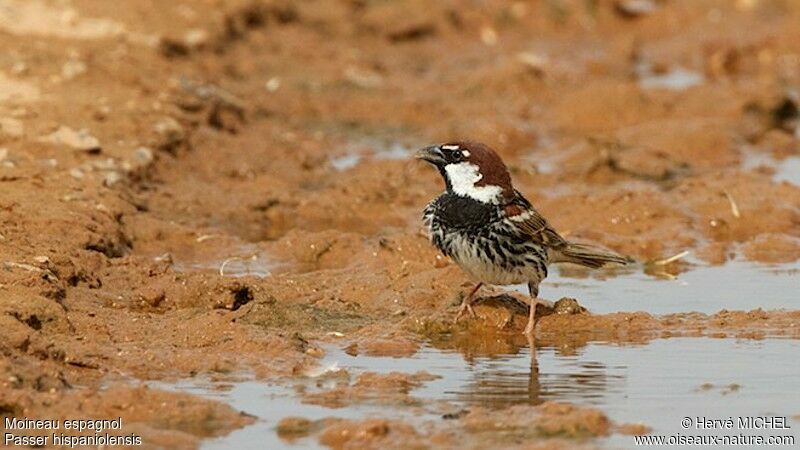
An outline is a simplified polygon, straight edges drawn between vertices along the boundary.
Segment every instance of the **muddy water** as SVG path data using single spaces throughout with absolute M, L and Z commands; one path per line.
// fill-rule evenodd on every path
M 202 242 L 197 245 L 175 255 L 173 269 L 178 272 L 195 272 L 212 273 L 230 277 L 254 276 L 263 278 L 271 274 L 273 269 L 279 267 L 280 263 L 271 258 L 264 250 L 253 244 L 237 244 L 220 248 L 212 248 L 205 251 L 202 247 Z
M 412 153 L 411 146 L 407 146 L 397 142 L 375 142 L 374 139 L 368 139 L 364 145 L 368 148 L 368 155 L 363 155 L 359 149 L 360 145 L 353 144 L 349 146 L 351 150 L 347 153 L 330 159 L 330 163 L 333 168 L 338 171 L 345 171 L 353 168 L 357 166 L 367 157 L 377 160 L 407 160 Z
M 386 338 L 423 339 L 408 329 L 413 320 L 447 330 L 464 275 L 418 235 L 420 210 L 442 187 L 433 169 L 405 161 L 409 150 L 450 139 L 474 139 L 495 146 L 511 168 L 515 182 L 560 230 L 593 239 L 644 260 L 692 250 L 716 261 L 728 257 L 796 261 L 800 203 L 795 88 L 800 85 L 800 1 L 427 2 L 233 0 L 197 3 L 0 0 L 0 127 L 0 410 L 42 418 L 71 416 L 78 410 L 95 417 L 118 417 L 142 430 L 146 445 L 187 448 L 250 423 L 227 406 L 165 392 L 99 388 L 115 374 L 146 380 L 252 371 L 275 385 L 247 381 L 180 386 L 226 401 L 263 419 L 210 446 L 277 447 L 288 445 L 274 430 L 283 415 L 409 417 L 422 408 L 422 419 L 409 420 L 422 435 L 430 425 L 458 440 L 467 419 L 441 420 L 441 401 L 458 410 L 487 401 L 499 409 L 486 415 L 486 422 L 508 418 L 507 404 L 553 399 L 596 405 L 615 420 L 643 420 L 659 430 L 675 430 L 674 410 L 717 401 L 731 413 L 785 409 L 798 383 L 784 368 L 795 361 L 797 350 L 789 340 L 761 342 L 666 340 L 639 347 L 583 342 L 592 335 L 624 342 L 652 324 L 665 336 L 705 330 L 750 336 L 772 335 L 779 326 L 797 338 L 796 266 L 751 266 L 736 262 L 715 268 L 693 263 L 675 279 L 650 278 L 639 269 L 619 274 L 556 272 L 541 287 L 545 299 L 575 296 L 594 313 L 640 310 L 651 312 L 789 307 L 791 312 L 771 314 L 732 313 L 698 319 L 651 321 L 645 314 L 548 318 L 558 329 L 558 341 L 579 348 L 540 348 L 538 376 L 532 377 L 525 346 L 472 335 L 485 348 L 452 353 L 454 337 L 405 359 L 352 358 L 332 349 L 322 364 L 434 371 L 441 377 L 412 390 L 416 407 L 387 396 L 334 409 L 304 404 L 302 391 L 328 390 L 327 377 L 289 379 L 313 359 L 302 339 L 321 341 L 334 329 L 348 334 L 335 341 L 336 349 Z M 90 151 L 83 139 L 44 139 L 66 128 L 100 143 Z M 506 433 L 490 432 L 480 448 L 492 448 Z M 377 379 L 368 393 L 385 394 L 387 380 Z M 296 443 L 297 447 L 317 445 L 315 432 Z M 767 159 L 748 162 L 747 149 Z M 392 434 L 375 445 L 391 448 Z M 557 341 L 542 332 L 541 344 Z
M 537 404 L 550 400 L 600 407 L 617 423 L 644 423 L 656 433 L 690 433 L 679 424 L 684 417 L 724 418 L 751 415 L 797 416 L 800 410 L 793 395 L 800 386 L 800 374 L 790 362 L 800 349 L 800 342 L 789 340 L 739 341 L 732 339 L 674 338 L 653 341 L 646 345 L 622 346 L 598 342 L 567 352 L 551 347 L 537 348 L 536 368 L 532 369 L 529 351 L 524 348 L 515 353 L 465 358 L 461 353 L 426 346 L 411 358 L 351 356 L 331 345 L 320 365 L 331 370 L 345 370 L 352 375 L 367 371 L 383 373 L 426 371 L 440 377 L 413 391 L 411 395 L 421 400 L 421 407 L 365 403 L 334 409 L 304 403 L 295 392 L 327 389 L 325 383 L 310 379 L 285 385 L 245 381 L 215 387 L 213 383 L 185 381 L 168 387 L 222 400 L 261 419 L 257 424 L 206 444 L 204 448 L 255 448 L 258 444 L 270 447 L 317 448 L 314 436 L 292 441 L 281 440 L 276 431 L 276 424 L 282 417 L 299 416 L 314 420 L 330 417 L 349 418 L 384 417 L 402 418 L 422 428 L 442 423 L 441 402 L 445 402 L 456 410 L 467 410 L 476 405 L 500 408 L 520 403 Z M 614 435 L 597 443 L 609 448 L 633 448 L 633 437 Z M 798 433 L 796 427 L 782 434 Z
M 171 385 L 164 383 L 152 383 L 154 387 L 170 389 L 200 395 L 204 397 L 226 402 L 236 409 L 255 415 L 260 419 L 255 425 L 236 431 L 224 438 L 205 442 L 202 449 L 253 448 L 264 448 L 273 449 L 282 448 L 291 444 L 282 440 L 278 435 L 275 428 L 277 421 L 286 416 L 299 416 L 314 420 L 332 416 L 331 411 L 321 406 L 303 404 L 298 400 L 290 387 L 276 384 L 267 384 L 254 381 L 243 381 L 232 384 L 216 385 L 210 382 L 196 382 L 191 379 Z M 367 408 L 352 408 L 345 411 L 337 411 L 337 416 L 345 418 L 361 418 L 371 411 Z M 306 438 L 296 442 L 298 448 L 325 448 L 312 439 Z
M 722 309 L 735 310 L 766 309 L 796 309 L 800 303 L 797 289 L 798 283 L 797 275 L 800 271 L 800 263 L 773 265 L 735 261 L 719 266 L 700 266 L 690 271 L 671 276 L 667 279 L 646 274 L 642 269 L 632 269 L 628 272 L 567 272 L 564 268 L 559 268 L 550 275 L 542 285 L 540 293 L 545 298 L 575 297 L 591 311 L 597 313 L 644 310 L 652 314 L 664 314 L 682 312 L 693 312 L 713 313 Z M 514 286 L 517 290 L 527 295 L 527 288 L 523 286 Z M 584 273 L 585 277 L 577 278 Z
M 755 151 L 751 149 L 746 150 L 743 165 L 745 169 L 753 169 L 761 167 L 766 167 L 773 171 L 772 179 L 777 182 L 788 182 L 800 186 L 800 157 L 796 156 L 791 156 L 780 160 L 762 152 Z
M 680 91 L 702 84 L 704 80 L 703 76 L 699 73 L 681 68 L 677 68 L 669 72 L 661 74 L 645 74 L 640 79 L 640 85 L 645 89 L 664 89 Z

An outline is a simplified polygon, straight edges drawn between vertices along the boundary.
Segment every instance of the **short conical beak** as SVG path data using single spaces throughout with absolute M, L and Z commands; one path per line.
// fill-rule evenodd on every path
M 415 154 L 416 159 L 424 160 L 435 165 L 443 164 L 445 161 L 444 155 L 438 145 L 432 145 L 418 150 Z

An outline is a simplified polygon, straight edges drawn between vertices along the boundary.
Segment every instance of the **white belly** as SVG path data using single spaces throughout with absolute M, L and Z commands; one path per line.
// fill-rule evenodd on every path
M 471 278 L 478 282 L 497 285 L 505 285 L 526 283 L 533 282 L 537 285 L 541 280 L 541 276 L 535 266 L 531 265 L 526 265 L 514 267 L 506 267 L 493 261 L 475 246 L 471 245 L 456 245 L 452 258 Z

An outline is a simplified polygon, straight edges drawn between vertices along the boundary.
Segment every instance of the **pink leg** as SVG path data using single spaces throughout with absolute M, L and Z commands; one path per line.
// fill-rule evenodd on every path
M 479 289 L 484 283 L 481 282 L 477 284 L 463 300 L 460 306 L 459 311 L 456 316 L 454 322 L 458 322 L 461 317 L 467 312 L 474 318 L 475 314 L 471 306 L 472 300 L 474 296 Z
M 523 333 L 527 335 L 532 336 L 534 332 L 536 323 L 536 307 L 538 303 L 538 286 L 531 283 L 528 284 L 530 298 L 531 296 L 530 304 L 529 317 L 528 322 L 525 328 Z

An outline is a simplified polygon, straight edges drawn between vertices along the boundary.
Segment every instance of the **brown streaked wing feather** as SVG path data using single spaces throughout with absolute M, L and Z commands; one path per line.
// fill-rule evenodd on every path
M 529 236 L 532 241 L 556 249 L 563 247 L 567 245 L 567 241 L 554 230 L 545 219 L 520 192 L 515 191 L 516 195 L 512 203 L 505 206 L 505 212 L 509 218 L 517 217 L 527 213 L 528 218 L 515 222 L 524 235 Z

